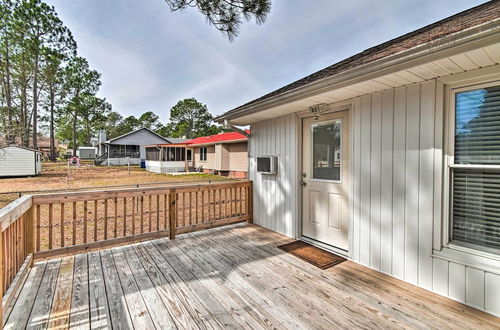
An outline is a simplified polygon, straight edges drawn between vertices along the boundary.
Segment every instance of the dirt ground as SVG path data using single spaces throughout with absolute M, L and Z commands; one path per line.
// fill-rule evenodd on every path
M 19 196 L 19 194 L 1 194 L 7 192 L 34 191 L 58 189 L 69 189 L 91 187 L 138 184 L 145 185 L 149 183 L 174 183 L 179 182 L 216 180 L 227 179 L 223 177 L 215 175 L 198 173 L 182 175 L 172 175 L 152 173 L 140 168 L 132 165 L 129 173 L 127 166 L 95 166 L 89 163 L 83 164 L 79 167 L 68 167 L 66 163 L 60 162 L 58 163 L 43 163 L 41 175 L 34 177 L 4 178 L 0 178 L 0 207 L 4 206 Z

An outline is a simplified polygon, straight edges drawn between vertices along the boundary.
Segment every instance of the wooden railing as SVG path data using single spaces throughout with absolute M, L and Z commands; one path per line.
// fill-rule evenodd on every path
M 0 236 L 0 286 L 3 295 L 2 308 L 4 315 L 11 307 L 13 298 L 22 286 L 34 259 L 51 257 L 80 252 L 161 237 L 168 237 L 174 239 L 175 235 L 243 221 L 252 222 L 252 181 L 238 181 L 221 183 L 142 188 L 102 191 L 63 193 L 23 196 L 0 210 L 0 225 L 2 232 Z
M 2 295 L 2 303 L 0 306 L 0 328 L 3 323 L 2 316 L 4 310 L 10 307 L 16 294 L 23 284 L 33 261 L 33 236 L 34 230 L 33 226 L 32 201 L 31 196 L 23 196 L 0 210 L 0 226 L 1 230 L 0 239 L 0 288 Z

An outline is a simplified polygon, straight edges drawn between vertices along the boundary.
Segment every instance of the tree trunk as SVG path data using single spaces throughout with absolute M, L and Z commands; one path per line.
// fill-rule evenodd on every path
M 38 101 L 38 68 L 39 56 L 38 51 L 36 51 L 35 56 L 34 81 L 33 79 L 33 114 L 32 112 L 33 120 L 33 148 L 34 150 L 38 150 L 37 138 L 37 119 L 38 115 L 37 111 Z
M 76 144 L 77 140 L 77 131 L 76 133 L 77 127 L 77 116 L 76 109 L 73 118 L 73 156 L 76 156 L 76 152 L 77 148 Z
M 6 137 L 8 145 L 15 143 L 15 134 L 11 131 L 13 130 L 12 117 L 12 99 L 10 79 L 10 63 L 9 44 L 6 39 L 6 44 L 5 67 L 5 73 L 6 79 L 5 94 L 7 106 L 7 124 Z
M 50 87 L 50 160 L 53 162 L 57 161 L 56 160 L 56 150 L 55 143 L 54 124 L 54 117 L 55 97 L 54 88 L 52 84 Z

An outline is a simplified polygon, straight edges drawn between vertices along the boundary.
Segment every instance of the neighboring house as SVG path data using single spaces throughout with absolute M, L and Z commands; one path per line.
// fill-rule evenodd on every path
M 216 120 L 231 125 L 250 125 L 249 177 L 254 183 L 254 222 L 294 238 L 299 238 L 334 251 L 364 265 L 458 301 L 500 316 L 500 101 L 500 3 L 494 0 L 369 49 L 221 115 Z M 273 155 L 278 158 L 278 170 L 275 176 L 258 172 L 258 156 Z M 330 162 L 325 151 L 338 149 L 341 153 L 338 161 Z
M 41 152 L 26 148 L 15 146 L 6 146 L 4 147 L 0 147 L 0 177 L 36 176 L 42 172 Z
M 147 128 L 141 128 L 139 129 L 109 140 L 106 139 L 106 134 L 103 130 L 99 132 L 98 143 L 98 156 L 96 160 L 96 164 L 101 165 L 127 165 L 129 161 L 130 164 L 137 165 L 141 163 L 141 160 L 146 160 L 146 152 L 144 147 L 148 145 L 166 143 L 171 143 L 179 141 L 179 139 L 169 138 L 163 137 Z
M 50 137 L 43 136 L 39 135 L 37 141 L 37 145 L 38 149 L 42 154 L 43 157 L 50 158 Z M 55 151 L 57 156 L 59 155 L 62 149 L 66 149 L 68 147 L 60 143 L 58 139 L 55 139 Z M 0 136 L 0 146 L 5 146 L 9 144 L 7 142 L 4 136 Z M 22 141 L 18 136 L 15 140 L 15 145 L 22 146 Z M 28 146 L 33 144 L 32 138 L 29 138 Z
M 233 132 L 201 137 L 175 144 L 159 144 L 146 147 L 147 155 L 146 168 L 150 171 L 160 173 L 193 171 L 194 170 L 200 170 L 206 173 L 211 173 L 236 178 L 245 178 L 247 175 L 248 164 L 247 143 L 248 137 L 242 134 Z
M 47 158 L 50 157 L 50 152 L 51 148 L 50 143 L 50 137 L 40 136 L 39 135 L 37 142 L 39 151 L 41 151 Z M 61 152 L 61 147 L 58 139 L 54 140 L 55 149 L 55 153 L 58 157 L 60 150 Z

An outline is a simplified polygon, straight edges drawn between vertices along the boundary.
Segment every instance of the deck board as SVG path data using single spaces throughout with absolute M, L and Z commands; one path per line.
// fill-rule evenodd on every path
M 41 329 L 53 327 L 79 329 L 131 328 L 182 329 L 254 328 L 259 329 L 329 329 L 333 328 L 388 329 L 404 328 L 465 329 L 497 329 L 500 319 L 349 261 L 323 271 L 278 249 L 277 245 L 290 241 L 289 238 L 254 225 L 233 225 L 178 236 L 173 242 L 165 238 L 35 263 L 5 323 L 6 329 Z
M 86 324 L 90 323 L 90 329 L 100 329 L 111 328 L 111 321 L 104 279 L 104 274 L 99 252 L 96 251 L 88 253 L 87 258 L 88 256 L 89 302 L 89 307 L 90 319 Z M 72 327 L 73 324 L 69 323 Z

